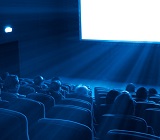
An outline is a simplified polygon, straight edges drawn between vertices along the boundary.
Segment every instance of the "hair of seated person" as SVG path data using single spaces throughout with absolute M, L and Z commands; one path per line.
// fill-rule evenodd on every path
M 56 80 L 60 81 L 62 80 L 58 77 L 53 77 L 51 80 L 51 84 L 53 81 L 58 81 Z
M 5 72 L 1 74 L 2 81 L 3 80 L 5 80 L 7 76 L 11 75 L 8 73 L 10 72 Z
M 135 88 L 136 88 L 134 84 L 133 83 L 129 83 L 126 87 L 126 91 L 131 92 L 135 92 Z
M 106 104 L 113 104 L 116 97 L 121 94 L 119 91 L 112 89 L 114 90 L 111 90 L 107 93 L 106 98 Z
M 138 99 L 147 100 L 148 98 L 148 92 L 146 88 L 145 87 L 141 87 L 137 89 L 136 94 L 136 98 Z
M 4 88 L 8 91 L 17 93 L 15 92 L 18 92 L 20 86 L 19 81 L 19 79 L 17 75 L 10 75 L 8 76 L 7 76 L 4 82 Z
M 88 96 L 89 91 L 87 87 L 88 86 L 82 85 L 81 84 L 77 86 L 76 85 L 75 92 L 77 95 Z
M 123 91 L 120 95 L 117 96 L 113 104 L 113 113 L 116 114 L 130 115 L 134 115 L 135 111 L 135 102 L 132 98 L 130 94 L 127 92 Z
M 52 82 L 50 86 L 51 90 L 56 91 L 60 91 L 61 89 L 61 81 L 57 80 L 56 80 Z
M 34 78 L 33 80 L 35 85 L 39 86 L 43 83 L 44 79 L 42 76 L 39 75 L 35 77 Z
M 149 96 L 153 96 L 158 94 L 157 90 L 154 88 L 149 88 L 148 93 Z

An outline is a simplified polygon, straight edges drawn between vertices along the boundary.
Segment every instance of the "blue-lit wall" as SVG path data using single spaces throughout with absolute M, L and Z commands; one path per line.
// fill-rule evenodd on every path
M 156 85 L 160 84 L 159 76 L 160 72 L 160 49 L 159 45 L 155 44 L 126 43 L 113 43 L 105 42 L 83 41 L 79 41 L 79 24 L 78 1 L 68 0 L 61 0 L 31 1 L 19 2 L 16 0 L 9 5 L 6 1 L 0 8 L 1 13 L 0 17 L 2 22 L 1 26 L 10 23 L 13 25 L 13 33 L 7 35 L 1 32 L 2 38 L 0 38 L 0 42 L 8 42 L 16 40 L 19 40 L 20 62 L 20 71 L 22 77 L 32 77 L 38 74 L 40 74 L 47 78 L 57 75 L 59 76 L 80 78 L 105 80 L 121 82 L 134 82 L 144 84 L 152 84 Z

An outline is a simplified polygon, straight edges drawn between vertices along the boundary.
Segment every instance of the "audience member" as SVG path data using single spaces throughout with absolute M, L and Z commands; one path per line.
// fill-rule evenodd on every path
M 44 83 L 44 78 L 41 76 L 40 75 L 36 76 L 33 80 L 34 82 L 35 83 L 31 85 L 35 90 L 36 92 L 41 93 L 46 93 L 46 92 L 48 88 L 49 87 L 45 84 Z
M 137 89 L 139 90 L 136 91 L 136 99 L 134 100 L 138 101 L 143 102 L 148 102 L 148 92 L 146 88 L 145 87 L 141 87 Z
M 58 77 L 54 77 L 51 79 L 51 83 L 55 81 L 57 81 L 57 80 L 62 82 L 60 78 Z
M 135 102 L 132 98 L 130 94 L 127 92 L 122 92 L 121 94 L 117 96 L 113 104 L 113 113 L 116 114 L 130 115 L 134 115 L 135 113 Z
M 135 97 L 136 96 L 135 89 L 136 88 L 134 84 L 133 83 L 129 83 L 126 87 L 126 91 L 127 91 L 133 96 L 131 97 Z
M 65 98 L 62 94 L 61 91 L 61 82 L 58 80 L 56 80 L 52 82 L 48 90 L 48 92 L 55 100 L 56 104 L 60 102 L 61 100 Z
M 10 75 L 9 72 L 5 72 L 1 74 L 1 77 L 3 81 L 7 78 L 6 77 Z
M 24 98 L 25 96 L 18 93 L 19 87 L 20 87 L 19 80 L 17 75 L 9 75 L 9 77 L 8 75 L 4 81 L 4 85 L 5 93 L 4 90 L 1 94 L 2 100 L 6 100 L 8 101 L 13 100 L 17 98 Z
M 119 94 L 120 96 L 120 92 L 116 90 L 112 89 L 114 90 L 111 90 L 107 93 L 106 98 L 106 104 L 113 104 L 115 99 Z
M 87 86 L 83 85 L 78 85 L 75 89 L 75 94 L 79 95 L 80 96 L 89 96 L 89 88 L 88 90 Z
M 149 97 L 153 96 L 160 97 L 158 94 L 157 90 L 154 88 L 149 88 L 148 93 Z

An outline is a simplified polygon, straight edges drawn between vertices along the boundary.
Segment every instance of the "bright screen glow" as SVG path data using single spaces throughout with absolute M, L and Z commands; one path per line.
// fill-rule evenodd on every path
M 122 41 L 135 41 L 160 42 L 160 20 L 159 13 L 160 15 L 160 10 L 159 6 L 160 2 L 159 0 L 80 0 L 80 6 L 81 28 L 81 39 L 98 40 Z

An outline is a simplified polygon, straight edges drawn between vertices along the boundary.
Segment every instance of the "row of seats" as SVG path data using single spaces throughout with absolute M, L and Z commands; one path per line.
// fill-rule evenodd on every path
M 15 126 L 13 133 L 16 131 L 17 136 L 9 132 L 12 130 L 9 128 L 12 123 L 12 121 L 6 121 L 6 123 L 1 123 L 1 130 L 5 126 L 4 134 L 0 138 L 1 140 L 9 139 L 13 137 L 12 139 L 43 140 L 70 140 L 74 139 L 79 140 L 83 139 L 86 140 L 94 140 L 98 139 L 100 140 L 113 138 L 107 136 L 123 135 L 119 132 L 125 131 L 125 135 L 132 135 L 134 140 L 139 136 L 143 136 L 149 138 L 159 138 L 153 135 L 155 134 L 158 135 L 158 124 L 154 125 L 155 122 L 151 121 L 150 113 L 154 112 L 157 117 L 155 112 L 159 112 L 159 105 L 150 102 L 150 106 L 143 107 L 143 112 L 141 109 L 138 113 L 140 101 L 137 105 L 136 110 L 136 116 L 131 115 L 119 114 L 112 114 L 112 105 L 105 105 L 102 107 L 103 104 L 101 104 L 104 99 L 103 95 L 107 95 L 108 89 L 102 87 L 98 87 L 95 91 L 99 94 L 95 94 L 95 103 L 92 98 L 87 96 L 81 96 L 74 94 L 67 93 L 63 99 L 59 102 L 55 102 L 55 98 L 49 94 L 41 93 L 36 93 L 26 94 L 26 98 L 17 98 L 13 100 L 5 101 L 1 101 L 0 104 L 2 114 L 11 112 L 18 113 L 19 115 L 13 115 L 13 118 L 16 116 L 17 120 L 22 128 L 23 129 L 19 129 L 19 125 Z M 7 137 L 7 133 L 12 135 L 8 136 Z M 152 109 L 148 109 L 148 107 L 152 107 Z M 2 117 L 2 121 L 6 117 Z M 19 119 L 19 116 L 24 119 Z M 10 118 L 10 120 L 14 120 L 14 119 Z M 119 130 L 113 130 L 117 128 Z M 66 89 L 71 89 L 70 87 Z M 1 98 L 4 99 L 4 97 Z
M 65 135 L 68 135 L 68 139 L 66 136 L 66 140 L 73 139 L 78 139 L 83 134 L 85 134 L 84 138 L 88 140 L 92 140 L 92 129 L 93 125 L 92 120 L 92 114 L 90 109 L 89 106 L 90 103 L 86 104 L 89 109 L 81 107 L 81 103 L 83 104 L 82 99 L 81 101 L 78 99 L 74 101 L 74 99 L 70 99 L 66 100 L 65 105 L 61 104 L 52 106 L 48 111 L 45 111 L 45 108 L 43 103 L 34 100 L 28 99 L 17 99 L 11 102 L 3 101 L 0 101 L 4 103 L 1 103 L 1 108 L 7 108 L 7 111 L 6 109 L 0 110 L 3 112 L 4 110 L 9 112 L 13 110 L 17 112 L 21 112 L 26 119 L 27 123 L 26 124 L 26 130 L 30 131 L 28 132 L 30 139 L 36 140 L 39 138 L 43 139 L 42 136 L 47 137 L 44 135 L 48 134 L 47 138 L 45 139 L 49 140 L 53 139 L 53 137 L 58 140 L 57 133 L 56 131 L 60 130 L 59 134 L 65 133 Z M 11 126 L 6 123 L 6 125 L 1 125 L 2 127 L 6 126 L 6 132 L 8 133 L 7 129 Z M 73 103 L 77 102 L 77 106 L 71 105 Z M 72 135 L 68 133 L 66 133 L 70 131 L 74 134 Z M 42 133 L 38 133 L 40 128 Z M 14 139 L 18 139 L 19 138 L 15 138 L 13 135 Z M 73 102 L 69 102 L 69 100 L 73 101 Z M 71 104 L 67 105 L 67 102 Z M 60 135 L 59 138 L 60 136 L 62 137 L 64 135 Z M 3 136 L 1 139 L 4 140 Z M 38 93 L 35 94 L 39 95 Z M 84 103 L 86 102 L 85 100 Z M 80 130 L 78 129 L 81 128 Z M 27 136 L 27 131 L 26 134 Z M 55 137 L 54 135 L 55 132 Z

